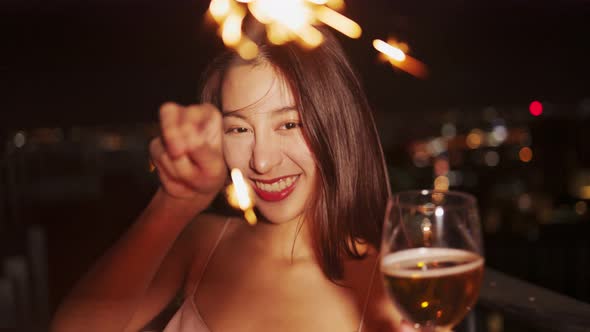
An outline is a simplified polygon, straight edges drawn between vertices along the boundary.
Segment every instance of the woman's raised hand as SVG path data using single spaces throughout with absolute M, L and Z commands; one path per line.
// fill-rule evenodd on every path
M 159 177 L 164 191 L 175 198 L 186 199 L 191 199 L 201 195 L 214 196 L 222 187 L 227 176 L 227 169 L 223 158 L 222 145 L 223 130 L 221 113 L 217 108 L 209 104 L 183 106 L 169 102 L 162 105 L 160 109 L 160 116 L 161 136 L 157 137 L 151 141 L 149 150 L 152 161 L 158 170 Z

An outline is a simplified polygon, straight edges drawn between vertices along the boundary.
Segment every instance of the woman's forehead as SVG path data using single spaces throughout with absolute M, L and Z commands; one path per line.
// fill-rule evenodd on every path
M 226 113 L 238 111 L 257 110 L 262 111 L 275 109 L 287 106 L 294 106 L 294 99 L 289 87 L 282 75 L 278 74 L 277 70 L 268 64 L 262 64 L 254 65 L 243 64 L 230 67 L 225 76 L 221 89 L 221 95 L 222 111 Z

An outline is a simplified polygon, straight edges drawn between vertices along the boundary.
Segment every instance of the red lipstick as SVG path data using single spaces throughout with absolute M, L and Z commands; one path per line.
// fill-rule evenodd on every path
M 272 192 L 264 191 L 255 185 L 252 186 L 258 197 L 265 201 L 273 202 L 280 201 L 286 198 L 294 189 L 297 181 L 299 177 L 297 177 L 293 183 L 289 186 L 280 191 L 276 192 Z M 285 177 L 271 180 L 255 180 L 257 181 L 270 184 L 275 182 Z M 285 176 L 288 177 L 290 176 Z

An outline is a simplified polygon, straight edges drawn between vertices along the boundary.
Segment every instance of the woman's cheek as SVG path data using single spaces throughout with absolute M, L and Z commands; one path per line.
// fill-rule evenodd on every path
M 304 139 L 295 139 L 290 141 L 284 141 L 282 148 L 283 153 L 290 159 L 296 163 L 310 175 L 315 173 L 315 160 L 313 154 L 311 150 L 308 146 Z
M 227 165 L 230 169 L 236 167 L 242 169 L 248 166 L 249 163 L 250 153 L 248 153 L 250 144 L 245 140 L 235 139 L 224 139 L 223 143 L 223 147 L 224 157 Z

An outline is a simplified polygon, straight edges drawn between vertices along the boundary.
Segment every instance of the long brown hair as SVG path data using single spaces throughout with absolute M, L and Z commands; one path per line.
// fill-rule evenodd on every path
M 336 38 L 323 28 L 325 42 L 314 50 L 304 50 L 293 44 L 278 46 L 263 44 L 259 45 L 260 53 L 253 63 L 269 63 L 283 75 L 293 92 L 303 125 L 303 133 L 315 158 L 318 175 L 315 194 L 309 200 L 305 221 L 310 223 L 315 254 L 325 275 L 333 281 L 343 278 L 343 261 L 344 257 L 363 258 L 355 244 L 366 243 L 378 248 L 380 243 L 381 229 L 389 189 L 382 151 L 370 107 L 357 77 Z M 221 84 L 226 70 L 238 59 L 237 55 L 228 52 L 217 58 L 205 73 L 200 101 L 208 102 L 220 107 Z

